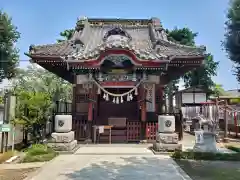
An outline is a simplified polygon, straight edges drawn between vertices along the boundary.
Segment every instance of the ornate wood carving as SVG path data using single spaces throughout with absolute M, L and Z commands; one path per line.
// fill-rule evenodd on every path
M 146 87 L 146 100 L 149 102 L 146 102 L 146 111 L 149 112 L 155 112 L 155 84 L 147 84 Z

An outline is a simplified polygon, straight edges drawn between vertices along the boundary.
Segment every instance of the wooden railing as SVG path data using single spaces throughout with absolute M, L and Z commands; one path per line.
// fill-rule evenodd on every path
M 141 132 L 141 122 L 138 121 L 134 122 L 135 121 L 131 122 L 128 121 L 127 124 L 127 141 L 130 142 L 135 142 L 140 140 Z
M 158 127 L 158 123 L 156 122 L 148 122 L 146 125 L 146 138 L 148 142 L 155 141 L 156 139 L 156 135 Z
M 74 117 L 73 116 L 73 120 L 72 123 L 73 121 L 72 127 L 73 125 L 73 130 L 75 133 L 75 139 L 79 141 L 85 140 L 87 137 L 87 114 L 81 114 L 83 115 L 78 115 Z

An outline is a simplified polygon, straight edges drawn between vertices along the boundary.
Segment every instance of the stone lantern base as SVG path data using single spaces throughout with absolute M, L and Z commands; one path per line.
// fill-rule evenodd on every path
M 71 132 L 63 133 L 58 133 L 56 132 L 52 133 L 52 139 L 49 141 L 48 146 L 52 148 L 57 151 L 70 151 L 74 149 L 77 145 L 77 140 L 74 140 L 74 131 L 69 131 Z
M 211 152 L 215 153 L 219 151 L 218 150 L 216 144 L 216 137 L 215 133 L 211 132 L 203 132 L 202 135 L 202 141 L 196 141 L 195 145 L 194 146 L 193 151 L 198 152 Z

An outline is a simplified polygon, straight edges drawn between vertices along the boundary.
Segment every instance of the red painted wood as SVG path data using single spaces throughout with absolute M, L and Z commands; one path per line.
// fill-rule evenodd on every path
M 77 65 L 79 66 L 83 66 L 87 67 L 88 66 L 95 67 L 99 67 L 99 65 L 106 56 L 113 54 L 121 54 L 129 56 L 136 64 L 140 65 L 144 65 L 144 67 L 159 67 L 159 65 L 170 62 L 167 60 L 156 61 L 152 60 L 145 60 L 143 61 L 138 59 L 134 53 L 131 51 L 122 49 L 120 50 L 106 50 L 106 51 L 101 53 L 98 59 L 90 59 L 86 61 L 80 62 L 69 62 L 69 65 L 73 65 L 73 66 Z
M 88 108 L 88 121 L 92 121 L 93 119 L 93 102 L 89 101 Z M 89 98 L 92 99 L 93 97 L 92 91 L 90 89 L 89 92 L 90 90 L 89 94 Z
M 141 121 L 145 122 L 146 120 L 146 101 L 143 100 L 144 99 L 146 98 L 146 91 L 143 86 L 142 88 L 141 86 L 142 91 L 141 89 L 141 96 L 143 101 L 142 100 L 141 106 Z
M 102 81 L 101 86 L 106 86 L 104 87 L 110 86 L 108 87 L 112 86 L 116 86 L 116 88 L 119 86 L 135 86 L 135 82 L 130 81 L 122 82 L 113 82 L 109 81 L 107 82 L 103 82 Z
M 146 139 L 149 140 L 156 140 L 156 136 L 158 125 L 158 123 L 154 122 L 148 122 L 146 125 Z

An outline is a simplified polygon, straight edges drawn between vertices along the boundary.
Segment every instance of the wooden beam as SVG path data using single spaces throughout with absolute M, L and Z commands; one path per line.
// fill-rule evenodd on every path
M 67 70 L 67 68 L 62 66 L 54 66 L 50 64 L 46 63 L 38 63 L 39 65 L 50 72 L 51 72 L 65 80 L 73 84 L 74 82 L 74 76 L 72 72 Z

